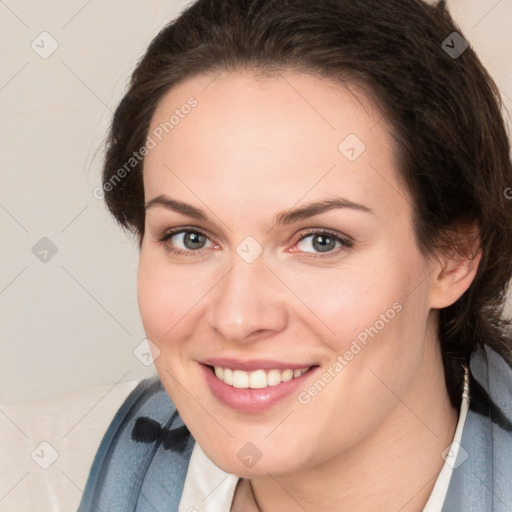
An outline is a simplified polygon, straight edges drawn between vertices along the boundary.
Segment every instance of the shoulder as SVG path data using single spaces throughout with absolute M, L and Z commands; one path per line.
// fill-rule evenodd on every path
M 443 511 L 479 512 L 483 510 L 492 510 L 496 512 L 504 512 L 510 510 L 509 506 L 512 502 L 512 369 L 508 361 L 487 345 L 483 350 L 479 350 L 473 354 L 470 362 L 469 407 L 456 460 L 453 463 L 453 471 Z
M 141 495 L 151 496 L 154 505 L 159 510 L 158 503 L 175 503 L 181 495 L 194 441 L 172 401 L 156 375 L 140 382 L 128 396 L 117 412 L 104 435 L 92 465 L 79 512 L 83 512 L 99 508 L 111 511 L 134 510 Z M 168 485 L 160 485 L 165 480 Z
M 470 384 L 471 394 L 470 408 L 477 413 L 487 417 L 496 425 L 505 431 L 512 432 L 512 367 L 507 360 L 490 347 L 485 346 L 484 350 L 476 351 L 471 358 L 470 367 L 470 373 L 471 379 Z

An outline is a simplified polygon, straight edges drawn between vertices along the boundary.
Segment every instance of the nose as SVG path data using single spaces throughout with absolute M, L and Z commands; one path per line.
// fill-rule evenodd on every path
M 250 264 L 246 262 L 235 253 L 231 268 L 211 292 L 206 316 L 209 327 L 217 332 L 224 340 L 238 343 L 251 342 L 274 335 L 285 329 L 288 322 L 288 316 L 285 302 L 286 298 L 286 292 L 282 284 L 267 266 L 263 255 Z

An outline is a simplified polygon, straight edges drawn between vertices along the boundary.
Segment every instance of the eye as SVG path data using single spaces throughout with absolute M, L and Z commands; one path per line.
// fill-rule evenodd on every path
M 327 257 L 337 255 L 342 250 L 346 248 L 351 248 L 353 245 L 352 241 L 344 237 L 337 233 L 326 230 L 314 230 L 300 236 L 296 246 L 301 252 L 312 253 L 312 257 Z
M 158 238 L 158 242 L 162 243 L 166 251 L 172 254 L 180 256 L 196 256 L 201 254 L 203 250 L 220 247 L 211 241 L 207 234 L 197 228 L 180 228 L 163 232 Z M 291 252 L 295 252 L 300 251 L 308 254 L 312 257 L 330 257 L 338 255 L 342 250 L 353 247 L 353 243 L 351 239 L 347 238 L 336 232 L 323 229 L 311 230 L 301 235 Z
M 171 254 L 191 256 L 198 254 L 204 249 L 216 247 L 206 234 L 196 228 L 194 229 L 188 229 L 181 228 L 171 231 L 167 231 L 158 237 L 158 242 L 163 243 L 166 250 Z M 209 241 L 210 245 L 207 245 Z

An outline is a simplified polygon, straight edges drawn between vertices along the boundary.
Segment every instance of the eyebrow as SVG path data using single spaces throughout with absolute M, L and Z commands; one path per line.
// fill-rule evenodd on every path
M 333 197 L 310 203 L 302 207 L 286 210 L 277 214 L 275 218 L 275 225 L 284 225 L 291 224 L 334 209 L 342 208 L 346 208 L 373 214 L 373 210 L 368 207 L 340 197 Z M 146 210 L 155 206 L 160 206 L 195 219 L 205 221 L 209 220 L 207 213 L 203 210 L 178 200 L 162 195 L 160 195 L 148 201 L 145 205 Z

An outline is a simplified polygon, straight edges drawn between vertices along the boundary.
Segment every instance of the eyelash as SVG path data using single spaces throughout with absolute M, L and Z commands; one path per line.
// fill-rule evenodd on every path
M 294 245 L 311 236 L 320 234 L 327 235 L 331 238 L 340 243 L 341 246 L 325 253 L 326 254 L 305 252 L 308 256 L 303 257 L 322 258 L 327 258 L 336 256 L 344 249 L 349 249 L 353 247 L 353 240 L 342 236 L 337 232 L 327 229 L 312 229 L 299 236 Z M 162 244 L 167 252 L 174 255 L 191 257 L 201 253 L 205 249 L 191 250 L 183 250 L 174 248 L 166 242 L 173 236 L 180 233 L 191 233 L 200 234 L 209 239 L 209 237 L 205 232 L 198 228 L 179 227 L 169 231 L 164 232 L 158 236 L 157 241 Z

